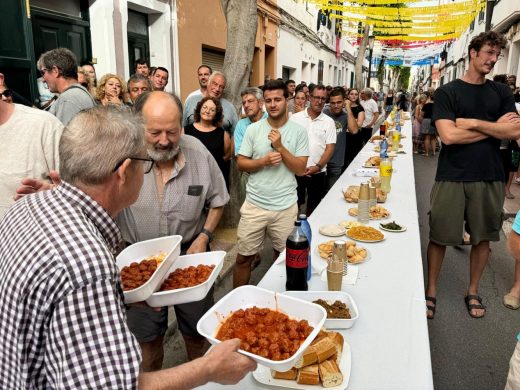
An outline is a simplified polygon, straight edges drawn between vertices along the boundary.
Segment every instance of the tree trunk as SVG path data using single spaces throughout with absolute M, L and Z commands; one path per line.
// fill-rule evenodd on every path
M 255 43 L 258 22 L 257 17 L 257 5 L 256 0 L 221 0 L 221 4 L 223 9 L 227 24 L 227 43 L 224 64 L 224 72 L 226 76 L 226 86 L 225 97 L 233 103 L 237 111 L 240 109 L 241 103 L 240 91 L 248 85 L 251 69 Z
M 385 56 L 383 55 L 379 63 L 377 73 L 378 80 L 379 86 L 379 90 L 384 90 L 384 70 Z
M 369 30 L 369 26 L 365 24 L 362 40 L 359 46 L 358 52 L 355 65 L 355 81 L 356 89 L 359 91 L 365 87 L 365 81 L 363 75 L 363 67 L 368 40 Z
M 248 86 L 252 63 L 258 22 L 257 17 L 257 5 L 256 0 L 221 0 L 221 4 L 227 23 L 227 42 L 224 63 L 224 73 L 226 77 L 226 83 L 225 98 L 231 101 L 238 112 L 241 105 L 241 98 L 240 93 L 242 89 Z M 240 180 L 235 160 L 231 160 L 229 192 L 230 200 L 224 211 L 220 226 L 226 228 L 233 228 L 237 226 L 240 216 L 239 210 L 241 206 L 239 196 L 239 190 Z

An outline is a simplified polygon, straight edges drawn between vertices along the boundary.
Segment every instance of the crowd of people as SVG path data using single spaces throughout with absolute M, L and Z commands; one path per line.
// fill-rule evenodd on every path
M 471 277 L 465 301 L 470 315 L 479 319 L 486 313 L 477 286 L 488 259 L 489 241 L 498 240 L 504 188 L 504 173 L 498 143 L 520 138 L 519 119 L 510 87 L 485 80 L 503 46 L 503 37 L 487 33 L 469 44 L 470 66 L 464 77 L 434 91 L 429 90 L 410 101 L 406 92 L 376 93 L 371 90 L 272 80 L 259 87 L 248 87 L 241 91 L 242 109 L 240 113 L 224 96 L 226 76 L 203 63 L 196 72 L 200 87 L 189 94 L 183 105 L 176 95 L 164 92 L 170 72 L 139 58 L 128 82 L 113 72 L 98 78 L 93 63 L 79 65 L 71 50 L 60 48 L 43 53 L 36 64 L 41 73 L 39 109 L 8 88 L 0 72 L 0 129 L 5 137 L 0 196 L 0 295 L 5 305 L 0 317 L 0 349 L 1 387 L 51 387 L 158 388 L 158 384 L 189 389 L 209 381 L 235 383 L 256 366 L 252 360 L 238 353 L 238 340 L 223 342 L 207 353 L 210 344 L 196 331 L 197 320 L 214 304 L 213 288 L 203 300 L 173 307 L 190 362 L 163 371 L 164 339 L 168 324 L 168 308 L 153 309 L 143 304 L 125 305 L 114 257 L 125 245 L 172 234 L 182 235 L 181 254 L 207 252 L 232 191 L 237 191 L 242 202 L 237 233 L 237 255 L 233 271 L 233 288 L 247 284 L 268 236 L 276 259 L 283 250 L 299 211 L 310 215 L 372 135 L 375 125 L 395 107 L 413 112 L 414 152 L 423 144 L 426 156 L 436 155 L 438 138 L 443 142 L 432 198 L 426 298 L 428 318 L 433 319 L 436 308 L 436 286 L 446 246 L 460 244 L 464 224 L 471 238 Z M 520 275 L 507 298 L 520 308 Z M 489 99 L 490 94 L 497 95 L 483 117 L 478 113 L 480 99 Z M 234 158 L 241 181 L 232 189 L 229 180 Z M 461 94 L 473 99 L 458 99 Z

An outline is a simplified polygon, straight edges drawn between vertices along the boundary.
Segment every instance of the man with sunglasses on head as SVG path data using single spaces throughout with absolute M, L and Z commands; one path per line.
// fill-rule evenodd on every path
M 69 50 L 65 48 L 58 48 L 46 52 L 41 55 L 37 63 L 38 68 L 40 71 L 44 80 L 48 86 L 50 91 L 56 93 L 60 94 L 56 101 L 50 106 L 49 112 L 54 115 L 65 125 L 79 112 L 86 109 L 94 107 L 96 104 L 94 99 L 86 89 L 78 83 L 77 76 L 77 61 L 75 55 Z

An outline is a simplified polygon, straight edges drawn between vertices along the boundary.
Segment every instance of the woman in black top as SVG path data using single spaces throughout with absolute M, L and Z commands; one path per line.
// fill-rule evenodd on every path
M 394 93 L 394 92 L 391 88 L 385 96 L 384 99 L 385 108 L 386 116 L 387 118 L 388 116 L 392 110 L 394 103 L 394 98 L 395 100 Z
M 357 155 L 363 146 L 363 139 L 361 135 L 361 130 L 357 134 L 353 134 L 347 131 L 346 136 L 345 154 L 343 167 L 342 170 L 344 171 Z M 359 93 L 357 89 L 352 88 L 348 91 L 347 98 L 350 102 L 350 106 L 353 114 L 357 121 L 360 130 L 365 118 L 365 113 L 363 108 L 360 103 L 359 98 Z
M 433 109 L 433 94 L 429 94 L 428 98 L 426 102 L 423 106 L 420 112 L 421 117 L 420 120 L 421 124 L 421 128 L 420 132 L 424 137 L 424 141 L 425 155 L 429 156 L 431 150 L 432 156 L 435 156 L 436 146 L 436 139 L 435 128 L 431 125 L 431 120 Z
M 398 103 L 398 110 L 408 111 L 408 102 L 405 93 L 402 93 L 400 96 Z
M 185 134 L 193 136 L 201 141 L 210 152 L 216 161 L 224 177 L 227 188 L 229 185 L 229 174 L 230 166 L 229 161 L 232 155 L 232 143 L 229 135 L 221 126 L 223 118 L 223 110 L 221 104 L 218 100 L 211 97 L 204 97 L 197 105 L 194 112 L 194 123 L 184 127 Z

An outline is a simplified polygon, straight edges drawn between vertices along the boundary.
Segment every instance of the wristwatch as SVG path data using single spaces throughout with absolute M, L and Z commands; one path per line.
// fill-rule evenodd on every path
M 207 236 L 208 238 L 208 242 L 212 242 L 213 238 L 214 237 L 212 232 L 207 229 L 203 228 L 200 233 L 201 234 L 203 234 Z
M 320 171 L 324 168 L 323 167 L 321 164 L 317 163 L 314 165 L 318 167 Z

